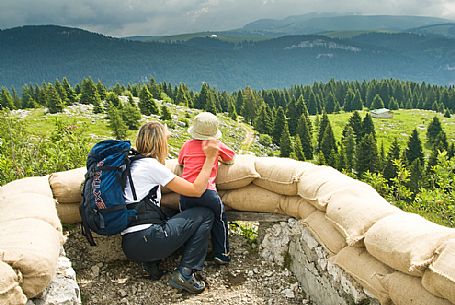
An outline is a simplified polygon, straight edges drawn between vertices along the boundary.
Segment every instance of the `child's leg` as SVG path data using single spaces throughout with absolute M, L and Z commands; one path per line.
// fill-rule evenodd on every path
M 208 208 L 212 210 L 215 214 L 215 218 L 211 233 L 213 250 L 215 256 L 222 254 L 228 255 L 229 251 L 228 234 L 228 223 L 223 204 L 217 192 L 213 190 L 206 190 L 202 196 L 198 198 L 194 197 L 189 197 L 181 196 L 180 201 L 180 208 L 182 211 L 193 207 L 200 206 Z

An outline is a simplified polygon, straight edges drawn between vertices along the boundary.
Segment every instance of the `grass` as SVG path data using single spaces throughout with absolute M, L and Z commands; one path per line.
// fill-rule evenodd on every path
M 85 127 L 84 135 L 89 136 L 92 140 L 92 144 L 105 139 L 109 139 L 113 138 L 112 133 L 108 125 L 108 121 L 104 114 L 94 114 L 89 110 L 81 111 L 81 107 L 66 107 L 65 113 L 51 114 L 46 114 L 44 108 L 31 109 L 27 109 L 28 113 L 22 121 L 28 134 L 33 138 L 41 138 L 47 136 L 56 129 L 56 121 L 61 120 L 69 122 L 72 124 Z M 187 121 L 191 122 L 191 118 L 201 111 L 186 108 L 182 106 L 170 105 L 169 107 L 173 115 L 172 123 L 169 128 L 172 137 L 169 139 L 170 153 L 170 157 L 176 157 L 181 147 L 185 141 L 191 138 L 187 131 L 188 126 L 181 126 L 176 123 Z M 223 135 L 221 140 L 236 151 L 240 150 L 240 146 L 244 139 L 246 132 L 239 124 L 231 119 L 225 114 L 217 114 L 220 121 L 220 129 Z M 134 144 L 138 130 L 128 130 L 127 134 L 127 138 Z M 153 116 L 147 117 L 143 116 L 141 123 L 142 124 L 150 120 L 160 120 L 158 116 Z
M 395 137 L 397 138 L 402 150 L 406 148 L 409 137 L 414 129 L 417 129 L 423 148 L 425 154 L 430 155 L 430 147 L 426 143 L 426 131 L 433 117 L 438 117 L 441 122 L 442 127 L 446 133 L 449 144 L 455 141 L 455 118 L 444 118 L 443 114 L 428 110 L 411 109 L 397 110 L 393 111 L 393 118 L 389 119 L 385 119 L 373 118 L 376 134 L 378 149 L 383 142 L 386 153 Z M 353 113 L 341 113 L 339 114 L 329 114 L 329 119 L 337 141 L 341 140 L 342 131 Z M 366 115 L 366 111 L 361 111 L 360 114 L 363 119 Z

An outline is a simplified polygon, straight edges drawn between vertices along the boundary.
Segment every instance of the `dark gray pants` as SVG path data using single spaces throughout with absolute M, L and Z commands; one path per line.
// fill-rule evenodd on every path
M 169 256 L 178 249 L 183 246 L 183 253 L 180 267 L 186 267 L 195 270 L 202 270 L 207 251 L 208 241 L 208 237 L 212 227 L 214 219 L 214 215 L 212 211 L 203 207 L 198 207 L 189 209 L 175 215 L 162 225 L 152 225 L 147 229 L 136 232 L 125 234 L 122 239 L 122 247 L 124 252 L 128 259 L 137 262 L 151 262 L 160 260 Z

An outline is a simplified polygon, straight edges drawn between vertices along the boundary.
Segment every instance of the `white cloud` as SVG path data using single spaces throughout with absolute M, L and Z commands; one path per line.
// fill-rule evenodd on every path
M 455 19 L 455 0 L 384 0 L 380 1 L 348 0 L 344 1 L 334 0 L 218 0 L 66 0 L 2 0 L 0 15 L 0 28 L 7 28 L 27 24 L 56 24 L 79 27 L 115 36 L 138 35 L 158 35 L 184 33 L 211 30 L 221 30 L 237 28 L 245 24 L 261 18 L 283 18 L 290 15 L 295 15 L 313 12 L 354 12 L 364 14 L 385 14 L 402 15 L 406 14 L 442 17 Z

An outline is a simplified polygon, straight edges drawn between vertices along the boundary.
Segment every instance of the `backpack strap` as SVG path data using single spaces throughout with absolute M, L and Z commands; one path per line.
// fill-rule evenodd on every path
M 91 231 L 90 227 L 88 225 L 88 221 L 86 217 L 87 216 L 84 210 L 85 209 L 84 202 L 86 202 L 84 199 L 84 191 L 81 192 L 82 198 L 82 199 L 81 203 L 79 207 L 81 219 L 81 234 L 86 237 L 87 240 L 91 246 L 96 246 L 96 244 L 92 234 Z M 85 185 L 87 182 L 87 178 L 84 182 L 83 188 L 81 189 L 85 190 Z
M 125 161 L 126 165 L 125 173 L 128 178 L 129 182 L 131 188 L 134 201 L 138 200 L 137 199 L 137 196 L 131 174 L 131 163 L 135 161 L 144 158 L 146 158 L 146 156 L 142 155 L 138 152 L 135 149 L 131 148 L 130 153 L 131 154 L 126 157 L 127 160 Z
M 156 224 L 161 224 L 167 219 L 166 215 L 157 204 L 157 191 L 159 187 L 158 185 L 149 191 L 148 195 L 138 202 L 128 204 L 126 208 L 130 210 L 132 209 L 136 210 L 136 216 L 131 217 L 129 226 L 132 226 L 142 224 L 147 224 L 151 223 Z

